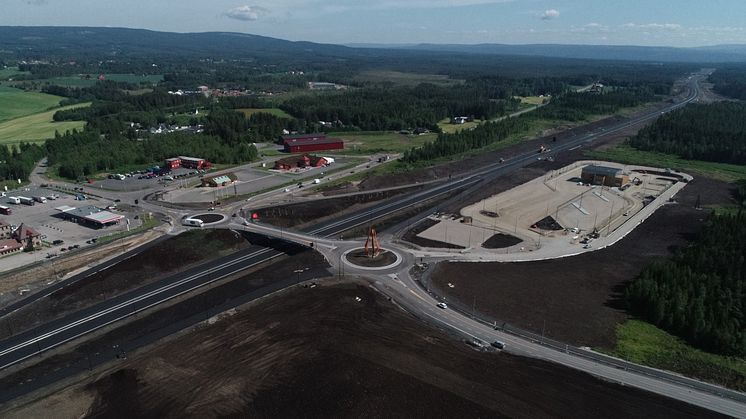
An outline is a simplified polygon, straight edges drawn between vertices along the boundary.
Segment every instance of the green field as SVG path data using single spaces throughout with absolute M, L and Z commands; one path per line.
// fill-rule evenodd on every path
M 59 103 L 63 98 L 57 96 L 34 92 L 28 92 L 10 87 L 0 86 L 0 122 L 7 121 L 12 119 L 34 114 L 48 110 L 59 105 Z
M 691 347 L 687 345 L 679 339 L 663 331 L 648 323 L 637 320 L 630 320 L 617 326 L 617 346 L 609 354 L 637 363 L 680 373 L 689 376 L 702 379 L 742 391 L 746 390 L 746 360 L 739 358 L 722 356 L 705 352 Z
M 241 108 L 236 110 L 243 113 L 247 118 L 254 114 L 259 113 L 265 113 L 273 115 L 280 118 L 285 118 L 292 119 L 292 116 L 287 113 L 281 109 L 277 108 Z
M 58 77 L 47 79 L 32 80 L 35 82 L 40 83 L 46 83 L 68 87 L 86 87 L 93 86 L 97 81 L 98 74 L 90 74 L 91 78 L 87 79 L 77 76 Z M 136 85 L 143 83 L 150 85 L 157 84 L 163 80 L 163 75 L 145 75 L 123 74 L 105 74 L 106 80 L 131 83 Z
M 458 79 L 450 79 L 448 75 L 409 73 L 395 71 L 379 70 L 369 70 L 361 73 L 354 78 L 358 81 L 379 83 L 388 82 L 396 85 L 409 86 L 414 86 L 421 83 L 430 83 L 443 86 L 447 86 L 463 84 L 466 81 Z
M 344 154 L 370 154 L 380 152 L 397 153 L 401 153 L 415 147 L 419 147 L 428 141 L 433 141 L 437 137 L 437 133 L 431 133 L 420 135 L 406 135 L 393 132 L 365 131 L 358 132 L 337 132 L 329 133 L 329 137 L 343 139 L 345 143 L 345 149 L 337 152 Z
M 43 142 L 47 139 L 54 137 L 55 131 L 62 133 L 69 130 L 76 129 L 80 130 L 85 126 L 85 122 L 81 121 L 72 121 L 54 122 L 52 118 L 56 111 L 81 107 L 90 106 L 90 103 L 73 105 L 14 119 L 0 123 L 0 144 L 15 144 L 21 141 L 32 142 Z
M 29 73 L 24 71 L 20 71 L 17 67 L 8 67 L 6 68 L 0 68 L 0 80 L 6 80 L 9 78 L 11 78 L 16 75 L 20 74 L 24 75 Z
M 585 152 L 587 156 L 595 159 L 615 161 L 623 163 L 675 169 L 694 175 L 700 175 L 711 178 L 728 182 L 732 182 L 746 178 L 746 166 L 691 160 L 684 160 L 672 155 L 655 152 L 643 151 L 638 150 L 626 145 L 620 145 L 612 149 L 604 151 Z
M 544 101 L 549 99 L 545 97 L 531 96 L 527 97 L 517 96 L 516 96 L 515 99 L 519 99 L 520 100 L 522 104 L 533 105 L 541 105 Z
M 449 117 L 437 123 L 438 127 L 445 133 L 454 133 L 463 130 L 468 129 L 472 129 L 482 123 L 482 120 L 477 120 L 466 122 L 463 124 L 451 124 Z

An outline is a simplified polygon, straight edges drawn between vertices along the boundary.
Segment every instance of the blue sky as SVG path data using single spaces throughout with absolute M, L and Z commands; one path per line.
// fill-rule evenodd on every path
M 180 32 L 226 31 L 250 33 L 294 40 L 337 43 L 550 43 L 697 46 L 731 43 L 746 43 L 746 0 L 448 0 L 117 0 L 0 0 L 0 25 L 116 26 Z

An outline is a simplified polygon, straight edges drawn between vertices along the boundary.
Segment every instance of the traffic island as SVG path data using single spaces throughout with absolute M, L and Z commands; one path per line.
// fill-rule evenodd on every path
M 394 252 L 385 249 L 381 249 L 378 255 L 372 256 L 367 253 L 365 249 L 361 248 L 356 248 L 348 251 L 343 254 L 343 258 L 348 264 L 361 269 L 376 270 L 380 270 L 392 268 L 400 264 L 402 259 L 401 256 Z
M 201 220 L 206 225 L 211 224 L 215 224 L 223 221 L 227 218 L 225 215 L 218 213 L 204 213 L 200 214 L 194 215 L 188 218 Z

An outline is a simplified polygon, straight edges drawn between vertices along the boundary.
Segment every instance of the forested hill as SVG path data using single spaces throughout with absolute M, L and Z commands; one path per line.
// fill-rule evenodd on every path
M 527 56 L 563 59 L 623 60 L 658 62 L 746 62 L 746 50 L 732 46 L 728 48 L 687 48 L 587 45 L 518 45 L 486 44 L 466 45 L 428 44 L 401 46 L 389 46 L 381 45 L 374 48 L 366 48 L 308 42 L 296 42 L 249 34 L 224 32 L 176 33 L 124 28 L 78 27 L 34 27 L 0 26 L 0 60 L 8 53 L 16 55 L 4 58 L 33 58 L 42 59 L 107 55 L 121 57 L 131 56 L 204 57 L 231 59 L 279 58 L 291 56 L 295 59 L 312 59 L 337 58 L 341 66 L 345 59 L 371 59 L 377 57 L 393 59 L 469 54 L 512 56 Z
M 735 47 L 727 48 L 723 47 L 691 48 L 659 47 L 608 45 L 569 45 L 547 44 L 514 45 L 500 44 L 479 44 L 469 45 L 447 44 L 421 44 L 413 46 L 411 45 L 400 47 L 409 50 L 469 53 L 482 54 L 539 56 L 561 58 L 617 60 L 672 62 L 695 62 L 710 63 L 733 62 L 746 62 L 746 49 Z
M 186 57 L 209 56 L 220 58 L 232 57 L 239 59 L 259 55 L 263 57 L 293 54 L 303 56 L 322 55 L 342 56 L 354 54 L 353 49 L 342 46 L 304 42 L 295 42 L 249 34 L 221 32 L 191 33 L 176 33 L 124 28 L 76 27 L 16 27 L 0 26 L 0 49 L 17 53 L 30 58 L 47 59 L 68 56 L 95 56 L 105 54 L 113 56 L 151 56 L 156 55 Z

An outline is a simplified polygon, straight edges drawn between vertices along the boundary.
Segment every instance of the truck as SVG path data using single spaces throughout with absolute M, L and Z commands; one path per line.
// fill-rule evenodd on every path
M 182 220 L 182 225 L 186 226 L 203 227 L 204 222 L 202 220 L 191 218 L 186 218 Z
M 20 204 L 20 198 L 12 196 L 11 196 L 9 197 L 8 198 L 8 202 L 12 204 Z
M 33 200 L 40 203 L 45 203 L 47 202 L 47 198 L 42 196 L 33 196 Z
M 0 214 L 6 215 L 10 215 L 12 214 L 12 210 L 9 207 L 3 206 L 0 205 Z
M 32 206 L 35 205 L 35 202 L 33 198 L 26 197 L 22 196 L 19 196 L 18 199 L 19 199 L 21 204 Z

